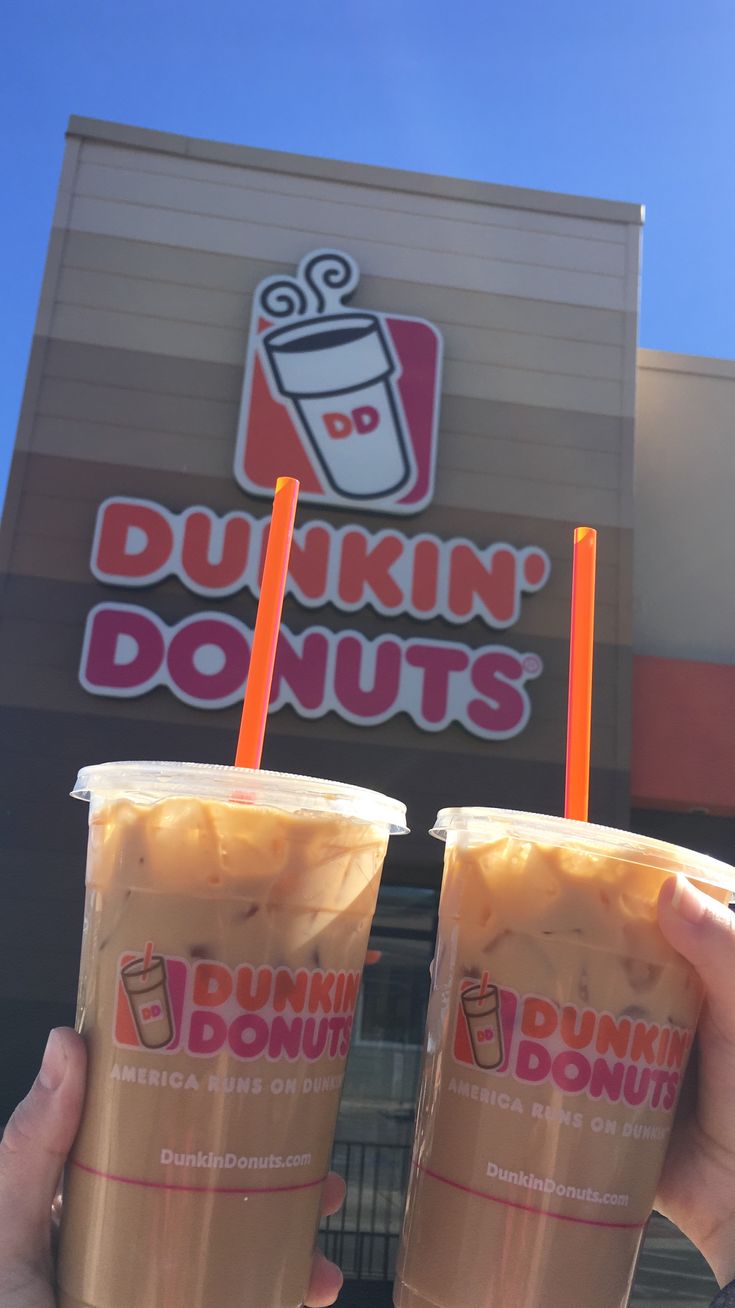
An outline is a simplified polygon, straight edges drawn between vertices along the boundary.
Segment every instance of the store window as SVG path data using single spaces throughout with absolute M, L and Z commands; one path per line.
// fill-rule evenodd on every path
M 429 984 L 429 966 L 433 952 L 436 920 L 436 891 L 411 887 L 386 887 L 381 893 L 371 939 L 371 948 L 380 954 L 379 961 L 365 969 L 356 1019 L 354 1038 L 358 1044 L 419 1049 L 423 1043 Z
M 333 1164 L 347 1182 L 347 1199 L 340 1213 L 324 1222 L 321 1239 L 326 1253 L 340 1263 L 348 1280 L 387 1284 L 393 1274 L 407 1180 L 422 1050 L 438 909 L 438 891 L 406 886 L 385 886 L 381 889 L 369 948 L 379 957 L 365 969 L 356 1015 L 343 1098 L 337 1127 Z
M 391 941 L 391 948 L 381 950 L 381 966 L 365 972 L 355 1028 L 354 1039 L 361 1044 L 420 1047 L 423 1041 L 426 1006 L 427 977 L 423 974 L 427 964 L 425 949 L 416 950 L 414 942 L 404 949 L 399 957 L 395 957 L 395 947 Z

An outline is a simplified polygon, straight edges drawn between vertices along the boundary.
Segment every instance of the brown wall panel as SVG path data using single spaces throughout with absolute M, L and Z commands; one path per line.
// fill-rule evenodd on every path
M 82 633 L 87 612 L 101 596 L 79 588 L 75 594 L 54 584 L 54 600 L 64 612 L 58 620 L 51 617 L 48 609 L 39 607 L 48 591 L 47 583 L 33 582 L 28 592 L 18 584 L 7 606 L 9 615 L 0 620 L 0 673 L 5 681 L 0 703 L 31 706 L 35 693 L 46 703 L 53 702 L 54 690 L 62 688 L 65 702 L 84 714 L 110 710 L 110 702 L 119 710 L 151 714 L 151 695 L 123 702 L 92 696 L 75 682 L 82 648 Z M 451 746 L 446 731 L 457 731 L 470 752 L 487 750 L 538 757 L 546 744 L 556 747 L 558 730 L 566 725 L 568 643 L 539 637 L 533 649 L 543 660 L 544 672 L 528 686 L 533 708 L 531 721 L 522 734 L 512 740 L 493 744 L 454 727 L 435 735 L 403 722 L 399 730 L 410 733 L 416 747 L 442 751 Z M 596 651 L 594 711 L 595 725 L 609 735 L 617 719 L 617 648 L 599 644 Z M 180 705 L 171 691 L 155 691 L 157 712 L 164 717 L 220 717 L 226 713 L 234 721 L 235 709 L 196 710 Z M 155 603 L 155 611 L 170 624 L 196 611 L 196 607 L 172 597 L 168 604 Z M 302 613 L 292 616 L 293 605 L 288 608 L 284 619 L 294 633 L 311 625 Z M 418 627 L 405 620 L 392 627 L 393 634 L 406 638 L 420 635 Z M 368 623 L 360 623 L 360 631 L 369 638 L 386 634 L 376 616 Z M 474 632 L 471 641 L 463 631 L 462 641 L 479 648 L 486 643 L 484 632 Z M 231 604 L 223 611 L 252 624 L 253 611 L 247 615 Z M 370 730 L 396 735 L 390 722 Z M 339 630 L 349 626 L 342 614 L 333 629 Z M 19 609 L 31 616 L 13 617 L 17 601 Z M 277 723 L 288 710 L 282 709 L 271 719 Z M 497 643 L 518 647 L 511 637 Z M 127 597 L 116 592 L 114 598 L 126 602 Z M 350 732 L 366 729 L 349 727 Z
M 220 514 L 240 509 L 259 519 L 268 515 L 268 502 L 244 494 L 233 481 L 129 466 L 122 467 L 53 456 L 25 455 L 26 470 L 15 542 L 10 556 L 9 571 L 71 582 L 90 575 L 89 562 L 97 510 L 107 496 L 124 495 L 149 499 L 175 512 L 201 502 Z M 519 621 L 512 632 L 544 632 L 562 637 L 566 635 L 571 584 L 571 542 L 574 523 L 499 513 L 461 512 L 442 506 L 430 506 L 419 518 L 400 520 L 379 513 L 361 518 L 367 531 L 397 530 L 408 536 L 429 532 L 446 541 L 462 535 L 481 547 L 503 540 L 518 547 L 533 544 L 545 549 L 553 563 L 550 580 L 539 594 L 524 597 Z M 628 616 L 630 604 L 629 548 L 623 545 L 628 530 L 608 527 L 600 529 L 597 592 L 597 631 L 601 641 L 630 643 Z M 332 509 L 304 505 L 299 511 L 299 524 L 319 519 L 338 527 L 345 525 L 345 518 Z M 180 587 L 179 581 L 166 581 L 161 588 Z M 130 588 L 131 602 L 137 591 Z
M 15 706 L 43 706 L 51 709 L 62 704 L 84 715 L 110 714 L 198 724 L 207 719 L 227 723 L 235 731 L 237 709 L 195 710 L 182 703 L 165 687 L 138 698 L 118 700 L 88 695 L 77 678 L 85 616 L 95 604 L 107 600 L 150 606 L 169 625 L 208 606 L 252 625 L 256 601 L 249 595 L 203 605 L 179 586 L 134 592 L 92 583 L 71 585 L 14 576 L 8 582 L 0 631 L 0 702 Z M 527 642 L 542 659 L 545 668 L 539 679 L 528 684 L 532 707 L 531 721 L 521 734 L 505 742 L 482 741 L 456 724 L 437 734 L 422 731 L 404 715 L 370 728 L 351 726 L 332 713 L 319 719 L 319 733 L 357 741 L 367 732 L 388 747 L 410 741 L 413 748 L 440 754 L 458 749 L 472 755 L 555 760 L 563 754 L 566 716 L 567 639 L 536 636 Z M 595 670 L 595 760 L 604 765 L 614 758 L 617 766 L 626 766 L 627 756 L 617 756 L 618 742 L 620 656 L 627 660 L 627 651 L 598 641 Z M 427 634 L 435 638 L 457 640 L 476 648 L 493 642 L 526 651 L 517 631 L 491 633 L 478 621 L 457 629 L 442 621 L 424 625 L 404 616 L 391 622 L 390 631 L 403 639 Z M 357 626 L 368 639 L 386 634 L 385 620 L 375 613 L 348 615 L 329 608 L 311 614 L 289 598 L 283 611 L 286 624 L 296 633 L 319 621 L 337 631 Z M 272 717 L 272 730 L 309 735 L 315 727 L 286 707 Z

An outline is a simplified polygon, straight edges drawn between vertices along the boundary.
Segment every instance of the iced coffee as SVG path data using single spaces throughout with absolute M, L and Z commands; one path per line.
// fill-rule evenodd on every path
M 410 1186 L 395 1291 L 399 1308 L 626 1308 L 636 1259 L 653 1201 L 701 1003 L 701 989 L 693 969 L 667 944 L 656 924 L 656 903 L 661 884 L 673 872 L 684 872 L 703 890 L 725 903 L 735 885 L 735 869 L 658 841 L 561 819 L 479 809 L 440 812 L 435 833 L 446 839 L 445 865 Z
M 60 1308 L 299 1308 L 305 1295 L 366 947 L 389 833 L 404 829 L 404 806 L 370 791 L 304 778 L 192 764 L 107 764 L 81 772 L 74 793 L 90 802 L 87 892 L 77 1022 L 89 1051 L 89 1079 L 83 1119 L 65 1174 L 59 1269 Z

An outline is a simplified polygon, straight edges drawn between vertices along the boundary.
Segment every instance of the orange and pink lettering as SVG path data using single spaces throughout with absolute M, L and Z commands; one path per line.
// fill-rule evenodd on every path
M 330 603 L 350 611 L 369 606 L 384 615 L 406 613 L 422 621 L 439 615 L 458 625 L 475 616 L 492 628 L 508 628 L 518 620 L 523 596 L 539 591 L 548 581 L 551 561 L 543 550 L 534 546 L 519 548 L 501 542 L 484 549 L 465 539 L 446 540 L 422 533 L 412 536 L 396 529 L 372 533 L 355 524 L 336 528 L 325 522 L 313 520 L 295 531 L 288 589 L 307 608 Z M 92 572 L 101 582 L 131 587 L 149 586 L 173 575 L 195 594 L 219 598 L 246 590 L 257 596 L 269 520 L 237 511 L 221 517 L 198 505 L 177 514 L 152 501 L 117 496 L 103 502 L 98 511 L 91 561 Z
M 681 1081 L 681 1075 L 692 1040 L 692 1031 L 667 1024 L 614 1018 L 611 1014 L 569 1004 L 560 1007 L 543 995 L 526 995 L 498 986 L 505 1059 L 498 1068 L 483 1069 L 483 1075 L 509 1076 L 526 1085 L 540 1086 L 546 1084 L 567 1095 L 584 1095 L 594 1101 L 604 1100 L 636 1107 L 647 1105 L 668 1114 L 675 1106 Z M 458 1063 L 478 1070 L 467 1031 L 461 1000 L 456 1005 L 453 1056 Z M 470 978 L 461 983 L 460 990 L 474 983 Z
M 165 965 L 175 1025 L 175 1037 L 163 1052 L 170 1054 L 183 1049 L 195 1057 L 211 1058 L 226 1049 L 241 1061 L 265 1057 L 273 1061 L 346 1057 L 360 982 L 360 972 L 257 967 L 244 964 L 235 969 L 214 960 L 200 960 L 192 965 L 188 960 L 166 958 Z M 124 987 L 119 983 L 114 1028 L 115 1043 L 123 1047 L 140 1047 Z M 153 1021 L 162 1014 L 159 1002 L 140 1007 L 143 1021 Z M 126 952 L 119 961 L 120 969 L 136 955 Z

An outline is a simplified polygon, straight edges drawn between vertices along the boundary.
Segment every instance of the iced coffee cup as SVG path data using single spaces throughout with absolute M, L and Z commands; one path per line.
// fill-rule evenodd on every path
M 448 809 L 440 812 L 434 834 L 446 840 L 445 865 L 411 1177 L 395 1290 L 398 1308 L 626 1308 L 638 1252 L 650 1214 L 699 1011 L 702 993 L 694 970 L 667 944 L 656 924 L 656 900 L 663 881 L 673 872 L 685 873 L 701 890 L 726 903 L 735 887 L 735 870 L 704 856 L 654 840 L 564 819 L 485 809 Z
M 404 829 L 404 805 L 368 790 L 296 776 L 190 764 L 118 763 L 83 769 L 73 794 L 90 802 L 87 893 L 77 1021 L 89 1051 L 89 1079 L 82 1124 L 66 1169 L 58 1278 L 60 1308 L 298 1308 L 305 1296 L 363 963 L 388 836 Z

